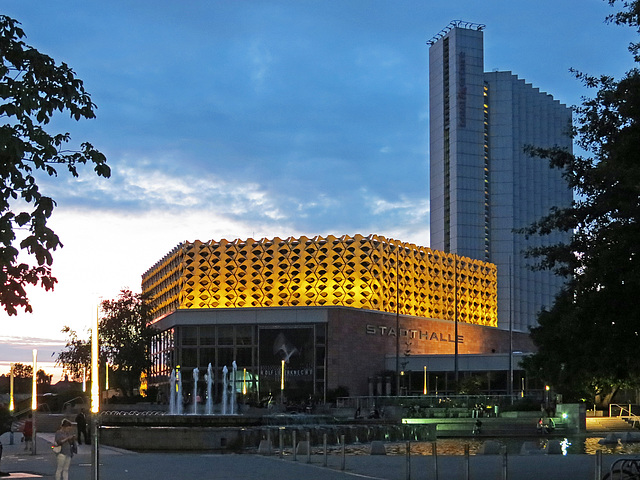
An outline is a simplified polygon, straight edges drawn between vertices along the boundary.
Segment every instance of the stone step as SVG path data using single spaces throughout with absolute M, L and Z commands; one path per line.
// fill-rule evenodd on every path
M 586 426 L 587 432 L 613 432 L 634 431 L 638 430 L 631 424 L 624 419 L 619 417 L 590 417 L 586 419 Z

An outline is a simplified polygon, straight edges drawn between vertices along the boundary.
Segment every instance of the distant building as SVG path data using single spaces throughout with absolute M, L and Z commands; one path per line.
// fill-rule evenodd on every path
M 525 146 L 572 148 L 570 133 L 571 110 L 510 72 L 484 72 L 483 57 L 483 26 L 457 21 L 449 25 L 429 42 L 430 152 L 430 222 L 431 248 L 493 263 L 497 266 L 498 306 L 498 328 L 525 331 L 537 324 L 537 314 L 542 308 L 551 306 L 555 296 L 563 284 L 562 280 L 549 271 L 532 271 L 522 251 L 529 247 L 569 240 L 567 235 L 554 233 L 547 238 L 535 236 L 529 239 L 513 231 L 528 226 L 548 213 L 552 207 L 568 207 L 572 200 L 572 193 L 558 170 L 552 170 L 546 160 L 531 158 L 525 151 Z
M 458 320 L 459 355 L 474 355 L 465 373 L 496 369 L 495 364 L 481 359 L 482 354 L 502 360 L 492 387 L 494 392 L 507 392 L 506 376 L 509 333 L 496 328 L 496 269 L 492 264 L 380 237 L 353 236 L 197 242 L 180 244 L 145 273 L 142 280 L 143 293 L 150 295 L 156 333 L 151 349 L 152 369 L 148 384 L 166 389 L 172 370 L 179 366 L 185 383 L 191 382 L 193 369 L 198 367 L 202 379 L 210 364 L 215 376 L 214 395 L 220 399 L 222 369 L 237 364 L 236 391 L 253 401 L 280 396 L 282 368 L 285 376 L 285 396 L 289 399 L 326 398 L 326 393 L 346 385 L 351 395 L 396 395 L 395 364 L 407 372 L 403 393 L 420 393 L 423 387 L 423 368 L 444 354 L 451 360 L 444 369 L 442 360 L 428 375 L 433 385 L 439 384 L 440 392 L 452 391 L 456 316 Z M 528 335 L 515 335 L 516 350 L 531 351 Z M 409 358 L 413 361 L 431 355 L 418 365 L 411 381 Z M 184 392 L 194 392 L 191 385 Z

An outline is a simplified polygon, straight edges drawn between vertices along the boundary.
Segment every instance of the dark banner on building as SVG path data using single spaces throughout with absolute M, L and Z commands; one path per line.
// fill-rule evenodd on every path
M 281 394 L 282 364 L 284 360 L 284 392 L 287 397 L 298 397 L 313 392 L 313 363 L 314 354 L 313 343 L 314 337 L 312 328 L 259 328 L 259 353 L 261 393 L 275 396 Z

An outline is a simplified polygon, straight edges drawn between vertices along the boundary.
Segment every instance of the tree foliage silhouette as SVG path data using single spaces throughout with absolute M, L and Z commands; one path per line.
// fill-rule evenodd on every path
M 110 177 L 110 171 L 105 156 L 88 143 L 82 143 L 77 151 L 65 149 L 70 140 L 69 133 L 48 133 L 45 128 L 56 113 L 66 112 L 75 120 L 95 118 L 95 107 L 82 82 L 66 64 L 58 64 L 50 57 L 38 51 L 24 42 L 25 34 L 16 20 L 0 14 L 0 118 L 4 122 L 0 127 L 0 303 L 9 315 L 15 315 L 19 307 L 28 312 L 33 311 L 24 288 L 28 285 L 39 285 L 47 290 L 53 289 L 56 280 L 51 271 L 52 252 L 63 244 L 47 223 L 55 206 L 55 201 L 42 193 L 37 180 L 41 173 L 54 177 L 58 175 L 58 171 L 62 166 L 74 177 L 78 177 L 78 165 L 93 164 L 97 176 Z

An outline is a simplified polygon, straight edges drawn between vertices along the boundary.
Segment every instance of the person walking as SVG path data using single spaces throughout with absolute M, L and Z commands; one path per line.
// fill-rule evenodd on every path
M 87 426 L 86 417 L 83 409 L 82 408 L 75 418 L 77 429 L 77 436 L 78 444 L 83 444 L 83 437 L 85 443 L 88 444 L 90 443 L 87 437 Z
M 71 459 L 77 451 L 76 441 L 76 437 L 72 430 L 72 424 L 69 420 L 64 419 L 61 424 L 60 428 L 56 432 L 54 442 L 56 446 L 60 446 L 61 450 L 57 455 L 57 467 L 55 475 L 55 480 L 68 480 L 68 476 Z
M 31 413 L 29 413 L 28 417 L 23 426 L 22 432 L 23 434 L 23 440 L 25 445 L 23 450 L 28 450 L 33 449 L 33 418 Z

